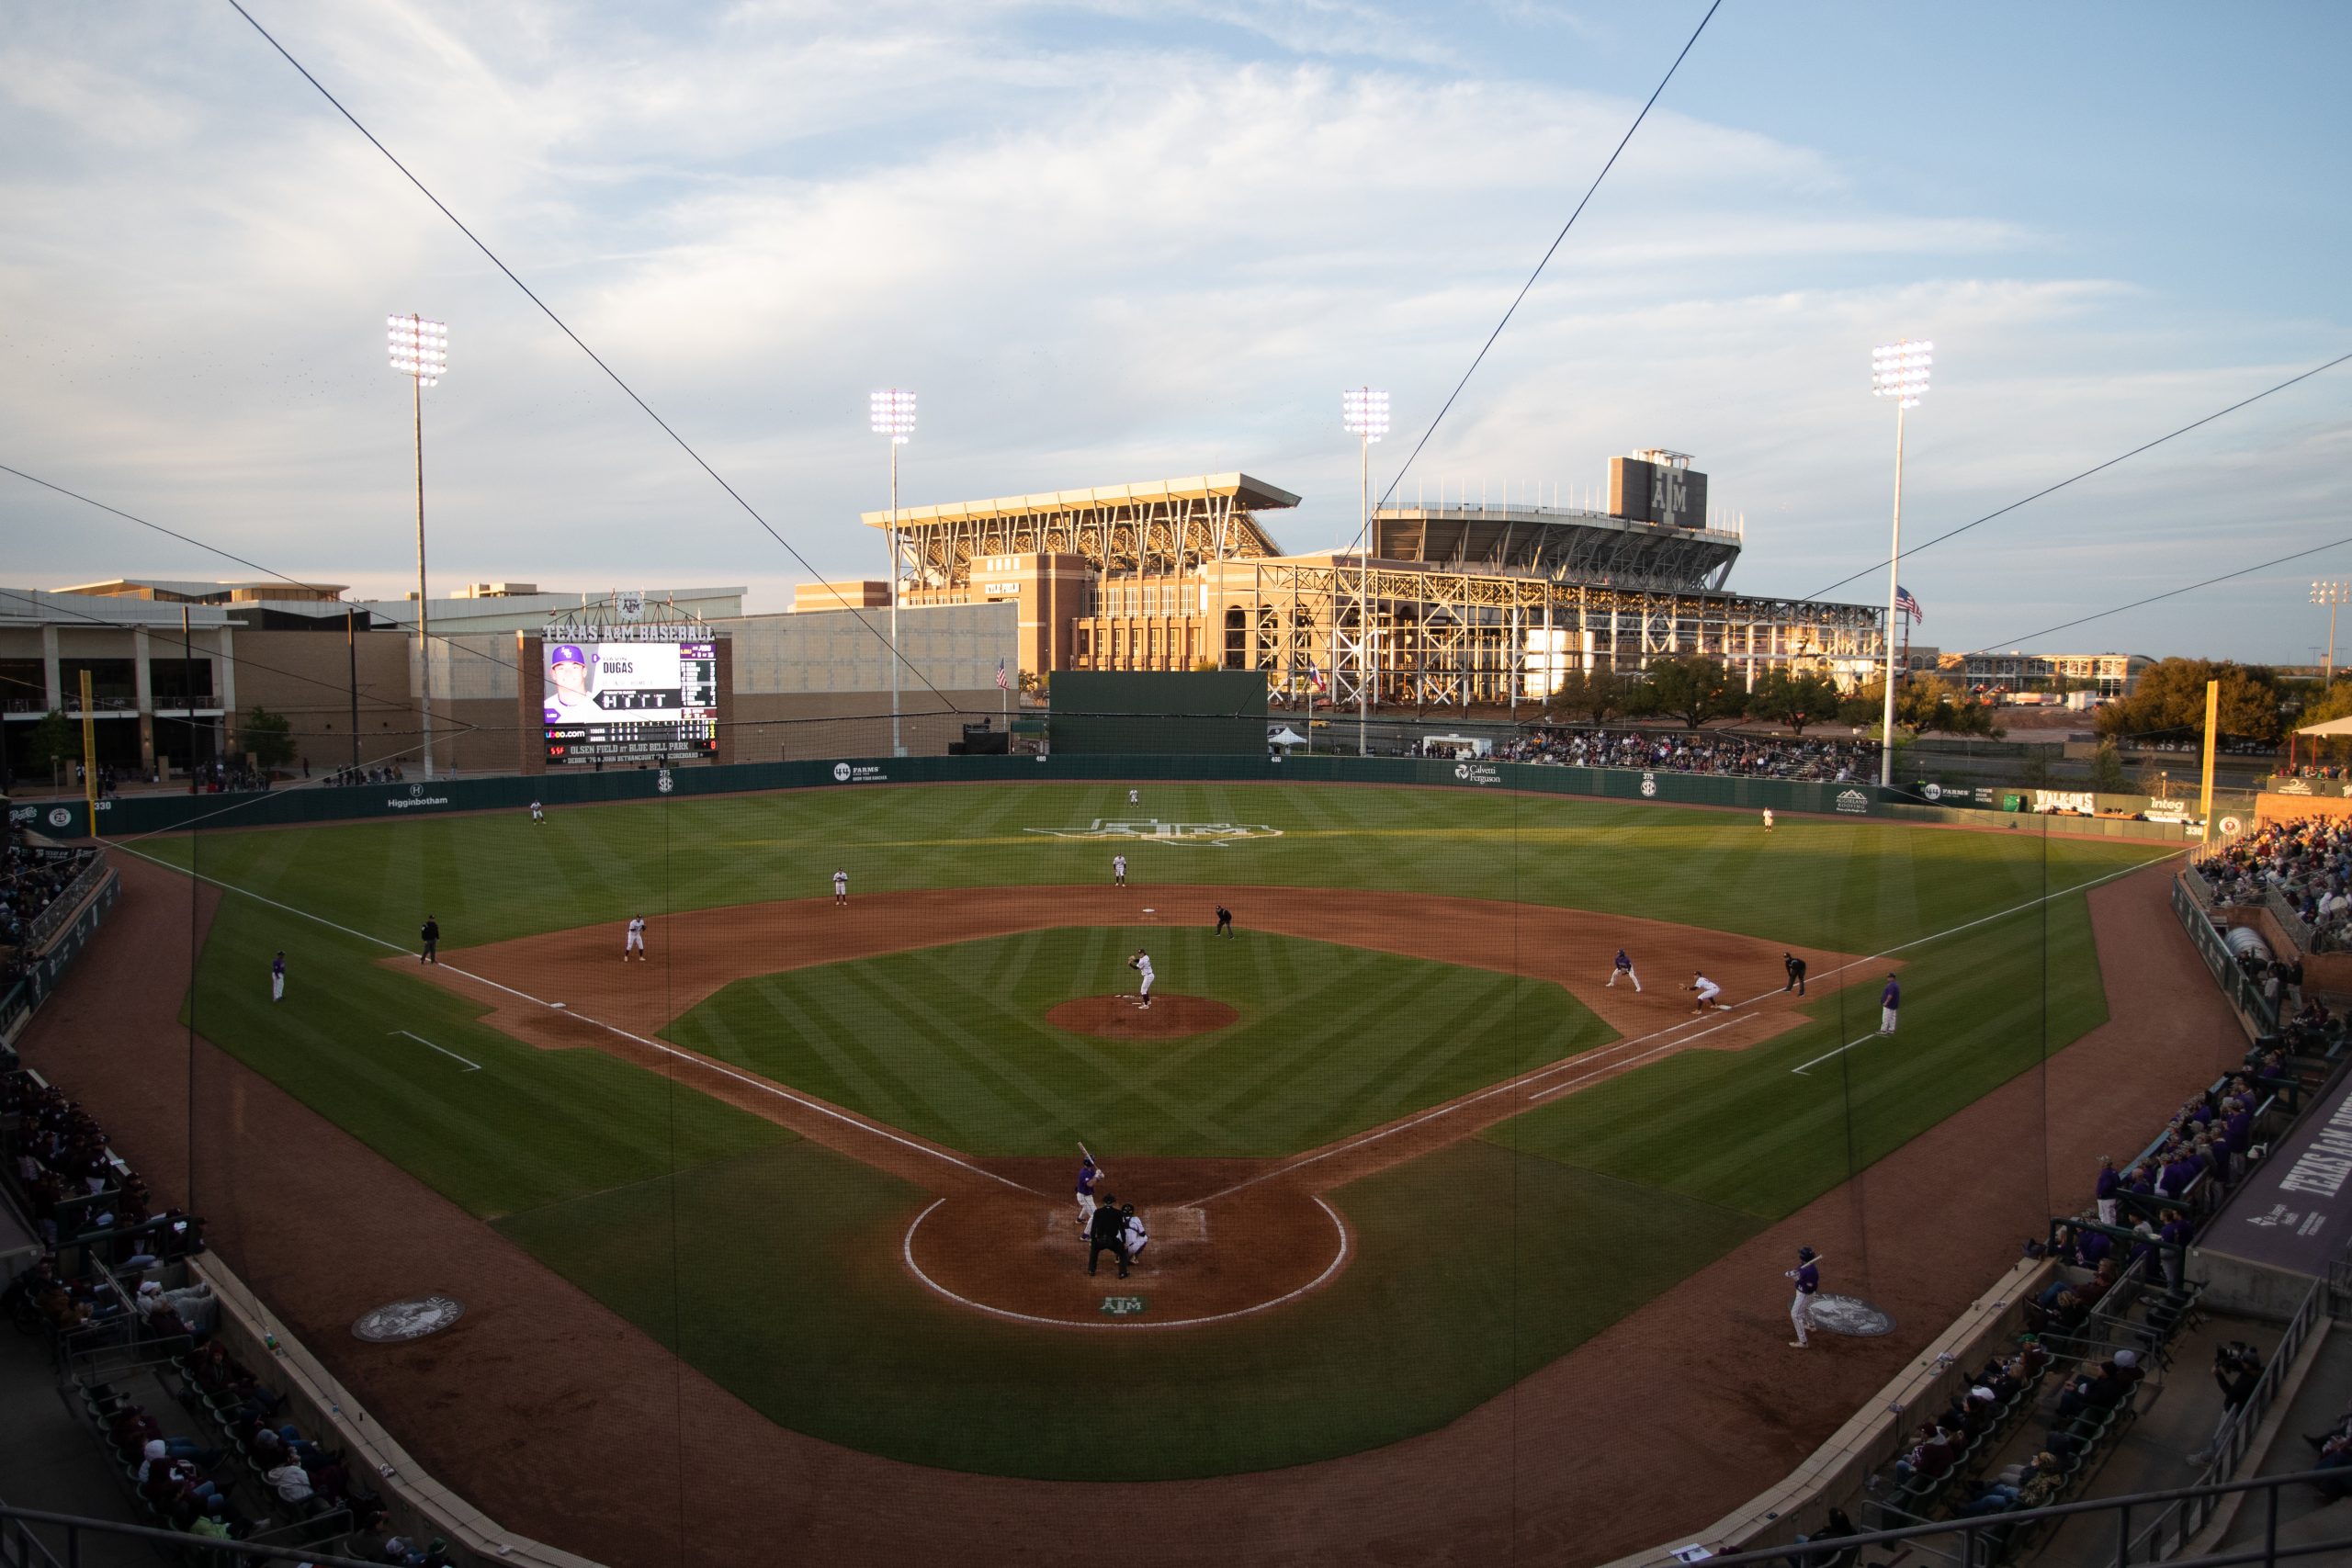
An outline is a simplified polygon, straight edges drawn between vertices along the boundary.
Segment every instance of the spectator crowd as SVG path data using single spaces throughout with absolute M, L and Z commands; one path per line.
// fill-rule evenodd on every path
M 1529 763 L 1640 770 L 1815 782 L 1848 782 L 1874 772 L 1876 750 L 1870 743 L 1802 737 L 1765 737 L 1725 731 L 1684 731 L 1532 728 L 1494 750 L 1494 760 Z M 1425 742 L 1425 748 L 1446 752 L 1445 742 Z
M 2316 952 L 2352 947 L 2352 818 L 2314 818 L 2267 822 L 2200 862 L 2197 867 L 2219 904 L 2244 906 L 2260 905 L 2275 890 L 2310 931 Z
M 92 850 L 54 850 L 32 846 L 19 829 L 10 826 L 0 842 L 0 992 L 16 979 L 21 950 L 30 944 L 32 930 L 40 914 L 71 886 L 96 855 Z

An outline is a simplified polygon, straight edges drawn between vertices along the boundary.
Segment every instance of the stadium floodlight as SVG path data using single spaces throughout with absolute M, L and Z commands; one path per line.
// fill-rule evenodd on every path
M 889 389 L 872 392 L 869 400 L 871 430 L 888 438 L 890 454 L 888 543 L 889 559 L 889 643 L 891 675 L 891 730 L 893 757 L 906 755 L 900 741 L 900 691 L 898 615 L 901 565 L 897 523 L 898 501 L 898 448 L 909 441 L 916 425 L 917 393 L 908 389 Z
M 447 368 L 447 328 L 445 322 L 413 315 L 386 317 L 390 367 L 412 380 L 415 457 L 419 658 L 424 775 L 428 782 L 434 778 L 429 607 L 427 596 L 421 402 L 422 389 L 436 384 Z
M 1343 427 L 1360 439 L 1362 471 L 1362 523 L 1360 535 L 1359 659 L 1359 757 L 1367 754 L 1369 690 L 1374 678 L 1374 620 L 1369 586 L 1370 534 L 1369 446 L 1384 438 L 1389 429 L 1389 393 L 1385 389 L 1363 387 L 1342 390 Z
M 2316 604 L 2325 604 L 2330 610 L 2326 661 L 2324 671 L 2323 693 L 2332 684 L 2336 615 L 2337 607 L 2352 600 L 2352 583 L 2338 580 L 2314 581 L 2311 586 L 2311 602 Z
M 1930 341 L 1902 340 L 1873 348 L 1871 359 L 1872 395 L 1895 400 L 1897 410 L 1897 436 L 1893 529 L 1886 620 L 1883 630 L 1885 648 L 1880 784 L 1891 789 L 1897 682 L 1895 628 L 1898 612 L 1905 411 L 1917 407 L 1928 389 L 1934 344 Z

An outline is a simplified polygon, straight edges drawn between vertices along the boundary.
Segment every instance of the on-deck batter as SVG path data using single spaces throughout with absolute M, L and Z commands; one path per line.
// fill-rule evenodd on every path
M 1789 1313 L 1797 1337 L 1792 1343 L 1792 1348 L 1806 1348 L 1809 1342 L 1811 1300 L 1819 1290 L 1820 1277 L 1815 1250 L 1807 1246 L 1798 1248 L 1798 1268 L 1784 1272 L 1784 1277 L 1794 1281 L 1795 1292 Z

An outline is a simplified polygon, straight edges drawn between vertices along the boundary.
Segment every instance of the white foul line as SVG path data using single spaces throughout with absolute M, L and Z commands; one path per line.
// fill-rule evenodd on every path
M 741 1073 L 704 1056 L 629 1032 L 455 965 L 443 965 L 458 975 L 550 1010 L 559 1010 L 632 1042 L 831 1118 L 842 1123 L 1033 1196 L 1048 1197 L 929 1145 L 851 1115 L 827 1104 L 794 1093 L 767 1079 Z M 390 951 L 407 953 L 406 948 L 223 881 L 179 867 L 134 850 L 125 851 L 175 873 L 206 882 Z
M 1319 1196 L 1309 1196 L 1331 1221 L 1339 1236 L 1339 1248 L 1329 1264 L 1312 1280 L 1273 1299 L 1233 1311 L 1191 1318 L 1141 1322 L 1069 1320 L 1025 1314 L 991 1306 L 956 1293 L 931 1279 L 915 1261 L 911 1248 L 915 1230 L 947 1199 L 937 1199 L 911 1221 L 902 1239 L 902 1257 L 908 1268 L 922 1284 L 943 1297 L 968 1308 L 1003 1319 L 1052 1327 L 1106 1330 L 1174 1329 L 1225 1322 L 1271 1310 L 1315 1291 L 1330 1279 L 1345 1262 L 1351 1250 L 1348 1229 L 1336 1210 Z
M 480 1064 L 474 1063 L 427 1040 L 423 1037 L 406 1030 L 388 1031 L 388 1036 L 404 1036 L 464 1065 L 464 1070 L 474 1071 L 482 1070 Z
M 1872 1039 L 1887 1037 L 1884 1031 L 1872 1031 L 1859 1038 L 1791 1069 L 1792 1074 L 1803 1075 L 1812 1066 L 1833 1058 Z
M 1373 1143 L 1486 1100 L 1577 1068 L 1591 1069 L 1529 1098 L 1530 1103 L 1600 1074 L 1634 1066 L 1682 1046 L 1699 1035 L 1671 1040 L 1636 1056 L 1595 1066 L 1597 1060 L 1675 1033 L 1696 1020 L 1687 1019 L 1643 1035 L 1619 1041 L 1513 1077 L 1472 1095 L 1427 1111 L 1407 1120 L 1341 1141 L 1265 1171 L 1196 1201 L 1202 1205 L 1271 1179 Z M 2159 863 L 2165 856 L 2129 865 L 2109 874 L 2047 893 L 2033 900 L 1848 962 L 1820 976 L 1825 979 L 1922 944 L 1942 939 Z M 1746 1006 L 1780 993 L 1768 990 L 1747 999 Z

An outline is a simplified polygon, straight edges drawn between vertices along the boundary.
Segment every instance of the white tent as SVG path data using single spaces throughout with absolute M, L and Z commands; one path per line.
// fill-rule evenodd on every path
M 2331 737 L 2352 736 L 2352 716 L 2325 721 L 2300 728 L 2296 733 L 2308 736 Z
M 1308 744 L 1307 739 L 1286 727 L 1271 730 L 1267 738 L 1269 745 L 1288 748 L 1305 746 Z

